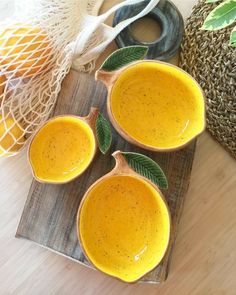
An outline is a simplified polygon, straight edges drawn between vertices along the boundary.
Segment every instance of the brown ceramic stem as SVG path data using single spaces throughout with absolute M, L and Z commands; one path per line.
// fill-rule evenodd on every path
M 116 164 L 112 171 L 110 172 L 114 175 L 115 174 L 136 174 L 136 172 L 130 168 L 125 158 L 122 154 L 122 152 L 118 150 L 119 151 L 115 151 L 112 155 L 114 158 L 116 162 Z
M 91 127 L 93 131 L 95 131 L 96 121 L 97 117 L 99 113 L 99 109 L 95 107 L 91 107 L 89 114 L 85 117 L 79 117 L 83 120 Z
M 103 82 L 107 88 L 108 90 L 110 86 L 111 87 L 112 87 L 115 81 L 118 77 L 121 71 L 120 70 L 116 71 L 110 71 L 112 72 L 101 70 L 102 69 L 98 70 L 97 70 L 95 74 L 95 80 L 98 80 Z

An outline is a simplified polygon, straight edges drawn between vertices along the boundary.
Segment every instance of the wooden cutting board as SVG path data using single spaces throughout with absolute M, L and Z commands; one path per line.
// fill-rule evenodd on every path
M 177 231 L 177 228 L 182 210 L 184 199 L 189 183 L 196 141 L 194 141 L 180 151 L 169 153 L 161 153 L 147 152 L 128 143 L 118 135 L 113 128 L 113 142 L 110 153 L 105 156 L 99 153 L 90 167 L 82 176 L 70 183 L 62 185 L 56 185 L 42 184 L 33 180 L 17 231 L 16 237 L 30 240 L 38 244 L 83 264 L 86 266 L 90 266 L 89 262 L 84 257 L 77 239 L 76 228 L 76 217 L 78 206 L 83 195 L 90 185 L 113 168 L 114 161 L 110 154 L 117 149 L 124 151 L 134 151 L 144 153 L 156 161 L 162 167 L 166 174 L 169 182 L 169 187 L 168 191 L 164 192 L 171 212 L 173 225 L 172 229 L 173 233 L 169 248 L 160 266 L 142 278 L 141 281 L 146 282 L 158 283 L 165 280 L 167 276 L 172 251 Z M 99 107 L 106 117 L 106 88 L 99 82 L 94 82 L 94 76 L 71 71 L 63 82 L 61 91 L 55 109 L 54 115 L 65 114 L 73 114 L 82 116 L 87 115 L 91 106 Z

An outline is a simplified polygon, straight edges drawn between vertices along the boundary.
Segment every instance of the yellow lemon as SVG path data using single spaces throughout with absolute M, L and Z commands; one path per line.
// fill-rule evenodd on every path
M 15 122 L 11 116 L 8 116 L 5 121 L 1 119 L 3 118 L 2 117 L 0 114 L 0 156 L 9 155 L 13 153 L 18 151 L 22 146 L 25 140 L 23 136 L 23 131 L 20 127 L 18 123 L 15 123 Z M 16 140 L 20 141 L 17 143 L 15 143 L 15 139 Z M 5 135 L 5 132 L 10 129 L 11 130 L 6 133 Z M 7 152 L 8 153 L 4 154 L 6 150 Z M 1 137 L 4 136 L 3 138 Z
M 0 103 L 1 101 L 1 95 L 3 94 L 5 86 L 6 79 L 5 76 L 0 73 Z
M 28 76 L 34 74 L 38 74 L 47 67 L 52 57 L 52 47 L 47 33 L 38 27 L 34 27 L 30 25 L 20 24 L 16 24 L 6 28 L 0 35 L 0 48 L 1 64 L 6 66 L 7 71 L 16 71 L 16 75 L 19 76 L 25 75 Z

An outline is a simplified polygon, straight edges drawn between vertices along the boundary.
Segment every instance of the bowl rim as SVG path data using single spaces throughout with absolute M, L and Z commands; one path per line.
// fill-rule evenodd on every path
M 131 172 L 133 173 L 125 172 L 120 173 L 114 172 L 116 173 L 112 172 L 117 168 L 115 168 L 100 178 L 91 185 L 84 194 L 80 202 L 77 213 L 76 219 L 76 223 L 77 235 L 80 246 L 83 253 L 86 258 L 94 268 L 95 269 L 120 281 L 131 284 L 137 282 L 146 275 L 151 272 L 162 263 L 163 260 L 166 255 L 170 250 L 171 245 L 173 242 L 173 237 L 172 230 L 173 226 L 172 223 L 172 219 L 169 207 L 167 202 L 166 199 L 161 191 L 158 186 L 157 186 L 152 182 L 148 179 L 139 174 L 134 171 Z M 127 281 L 113 274 L 108 273 L 97 267 L 91 260 L 88 256 L 82 241 L 80 230 L 81 211 L 86 198 L 92 189 L 99 183 L 105 179 L 114 176 L 131 176 L 141 180 L 148 183 L 149 184 L 156 190 L 159 196 L 162 200 L 164 204 L 167 211 L 168 217 L 169 229 L 168 242 L 161 258 L 159 262 L 152 268 L 141 275 L 136 279 L 131 281 Z
M 116 71 L 112 72 L 115 76 L 111 83 L 107 85 L 107 112 L 110 120 L 113 126 L 120 135 L 126 140 L 132 144 L 144 149 L 157 152 L 170 152 L 179 150 L 185 147 L 197 137 L 205 131 L 206 127 L 206 98 L 202 88 L 196 80 L 192 76 L 182 69 L 175 65 L 166 62 L 154 60 L 147 59 L 145 60 L 139 60 L 131 63 L 127 65 Z M 172 147 L 168 148 L 153 147 L 140 142 L 125 131 L 120 125 L 115 118 L 112 111 L 111 103 L 112 91 L 115 84 L 118 79 L 123 72 L 124 71 L 133 66 L 140 63 L 149 63 L 149 62 L 163 65 L 167 67 L 176 69 L 176 70 L 181 72 L 194 82 L 197 87 L 202 95 L 203 109 L 203 113 L 202 117 L 203 125 L 199 132 L 193 136 L 186 142 L 177 146 Z
M 41 125 L 39 127 L 35 133 L 30 140 L 27 150 L 27 159 L 34 179 L 40 183 L 47 184 L 65 184 L 70 182 L 74 180 L 78 177 L 80 176 L 86 171 L 93 161 L 97 152 L 97 140 L 96 138 L 94 129 L 89 124 L 86 120 L 87 116 L 83 117 L 82 117 L 75 115 L 68 114 L 64 114 L 62 115 L 58 115 L 48 119 Z M 91 130 L 93 134 L 94 138 L 94 147 L 92 156 L 89 162 L 87 167 L 82 171 L 80 173 L 69 179 L 64 181 L 52 181 L 44 180 L 38 177 L 35 172 L 33 168 L 32 160 L 30 156 L 30 152 L 32 143 L 35 138 L 41 129 L 46 126 L 49 122 L 56 120 L 54 119 L 62 118 L 66 118 L 64 117 L 74 118 L 80 121 L 83 121 Z

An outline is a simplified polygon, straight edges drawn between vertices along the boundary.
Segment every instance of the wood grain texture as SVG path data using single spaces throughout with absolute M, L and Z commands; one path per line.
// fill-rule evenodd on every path
M 112 169 L 114 165 L 114 161 L 109 153 L 105 156 L 98 152 L 94 161 L 81 177 L 67 184 L 57 185 L 41 184 L 34 180 L 31 187 L 16 235 L 17 237 L 31 240 L 41 245 L 78 261 L 86 265 L 89 265 L 82 252 L 77 238 L 76 229 L 76 216 L 80 201 L 86 191 L 94 182 Z M 157 283 L 166 279 L 170 257 L 175 237 L 185 195 L 188 187 L 195 148 L 195 141 L 191 143 L 185 148 L 178 152 L 164 153 L 147 152 L 130 144 L 118 135 L 113 128 L 113 140 L 111 152 L 116 150 L 141 152 L 146 154 L 160 164 L 167 176 L 169 187 L 168 191 L 164 192 L 172 215 L 172 236 L 169 249 L 161 265 L 144 277 L 141 281 Z M 91 106 L 99 107 L 103 114 L 107 116 L 106 111 L 106 98 L 107 92 L 104 86 L 99 82 L 95 82 L 92 75 L 84 74 L 71 71 L 64 81 L 62 87 L 54 113 L 55 115 L 66 114 L 70 114 L 84 116 L 89 112 Z

